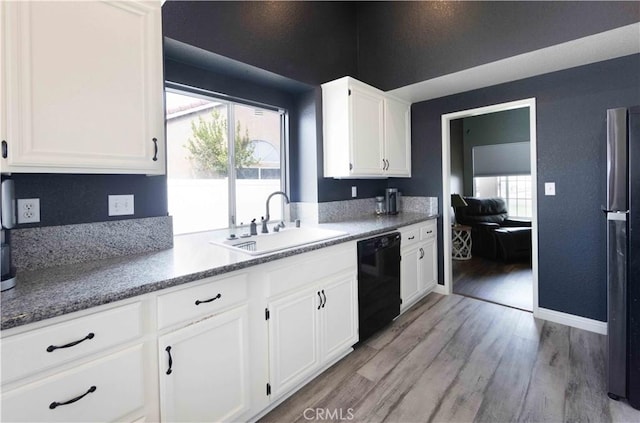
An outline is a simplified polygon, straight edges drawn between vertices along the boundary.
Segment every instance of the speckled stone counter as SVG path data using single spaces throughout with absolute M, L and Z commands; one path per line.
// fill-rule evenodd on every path
M 205 232 L 175 237 L 173 248 L 155 252 L 48 268 L 18 273 L 18 286 L 1 294 L 1 329 L 3 330 L 163 289 L 279 259 L 345 242 L 377 235 L 401 227 L 435 218 L 436 215 L 416 213 L 402 213 L 396 216 L 365 217 L 348 221 L 314 225 L 321 228 L 339 230 L 349 234 L 342 237 L 336 238 L 257 257 L 242 254 L 211 244 L 210 240 L 223 238 L 226 231 Z

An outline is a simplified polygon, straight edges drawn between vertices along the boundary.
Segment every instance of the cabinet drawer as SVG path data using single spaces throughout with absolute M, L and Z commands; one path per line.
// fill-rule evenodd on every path
M 420 228 L 420 239 L 423 240 L 432 239 L 436 237 L 437 233 L 437 229 L 435 220 L 433 220 L 428 223 Z
M 213 314 L 247 299 L 248 295 L 247 278 L 246 273 L 221 279 L 215 278 L 207 279 L 205 283 L 177 291 L 158 296 L 158 328 L 162 329 L 178 323 L 196 319 Z
M 357 271 L 357 244 L 353 242 L 330 247 L 283 260 L 266 272 L 266 296 L 273 297 L 304 286 L 335 274 L 351 271 Z
M 2 394 L 2 421 L 55 422 L 81 422 L 114 421 L 136 411 L 144 406 L 143 364 L 143 353 L 142 344 L 129 349 L 86 364 L 79 367 Z
M 406 230 L 401 230 L 401 245 L 403 248 L 414 244 L 418 243 L 420 239 L 420 228 L 411 226 Z
M 142 331 L 141 314 L 141 303 L 135 303 L 113 309 L 13 336 L 2 340 L 2 383 L 13 381 L 49 368 L 54 367 L 91 354 L 96 353 L 141 336 Z

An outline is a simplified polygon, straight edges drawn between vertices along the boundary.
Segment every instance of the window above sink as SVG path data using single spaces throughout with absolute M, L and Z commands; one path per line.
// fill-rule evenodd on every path
M 179 234 L 225 228 L 242 223 L 246 225 L 255 218 L 259 221 L 265 207 L 264 202 L 270 193 L 283 190 L 285 183 L 285 155 L 286 111 L 261 105 L 244 104 L 195 89 L 188 91 L 183 87 L 179 89 L 169 84 L 166 93 L 168 208 L 173 218 L 174 234 Z M 272 206 L 271 214 L 272 220 L 281 220 L 283 216 L 283 201 L 281 197 Z

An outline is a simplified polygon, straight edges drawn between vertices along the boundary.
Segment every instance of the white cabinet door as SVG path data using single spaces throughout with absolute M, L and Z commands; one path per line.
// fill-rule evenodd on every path
M 115 173 L 163 174 L 165 169 L 163 96 L 161 13 L 160 2 L 120 2 L 114 1 L 56 2 L 5 2 L 3 34 L 5 45 L 7 120 L 7 158 L 3 160 L 2 172 Z
M 350 85 L 351 147 L 351 156 L 353 167 L 350 174 L 354 176 L 363 175 L 382 175 L 384 166 L 383 155 L 384 134 L 383 130 L 384 118 L 384 98 L 376 93 Z
M 386 161 L 385 173 L 387 176 L 402 177 L 411 177 L 411 150 L 410 127 L 410 104 L 395 99 L 390 97 L 385 98 L 384 122 L 385 138 L 384 136 L 385 145 L 384 158 Z
M 344 353 L 345 350 L 352 346 L 358 341 L 357 324 L 358 317 L 357 304 L 357 278 L 355 274 L 350 274 L 331 282 L 327 282 L 321 286 L 321 294 L 323 298 L 321 309 L 321 324 L 322 330 L 321 335 L 322 360 L 326 362 Z
M 307 289 L 293 293 L 280 299 L 268 302 L 269 318 L 269 352 L 271 393 L 274 398 L 292 388 L 310 374 L 320 363 L 320 354 L 318 342 L 319 334 L 319 317 L 322 300 L 320 291 L 315 285 L 313 289 Z
M 410 248 L 403 249 L 401 253 L 401 288 L 402 310 L 408 308 L 419 297 L 421 285 L 421 273 L 420 246 L 414 246 Z
M 420 261 L 421 271 L 421 276 L 420 280 L 421 284 L 420 290 L 423 292 L 429 291 L 436 287 L 437 283 L 437 248 L 436 239 L 434 238 L 429 240 L 421 245 L 421 257 Z
M 249 409 L 250 401 L 249 392 L 248 309 L 245 305 L 160 337 L 158 341 L 159 348 L 161 420 L 165 422 L 208 422 L 235 421 Z

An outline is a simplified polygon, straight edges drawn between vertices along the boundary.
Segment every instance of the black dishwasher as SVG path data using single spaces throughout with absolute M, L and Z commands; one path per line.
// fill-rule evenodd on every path
M 359 342 L 361 343 L 390 322 L 399 315 L 401 302 L 400 293 L 400 234 L 397 232 L 358 242 L 357 248 L 358 252 L 358 289 L 359 311 Z

